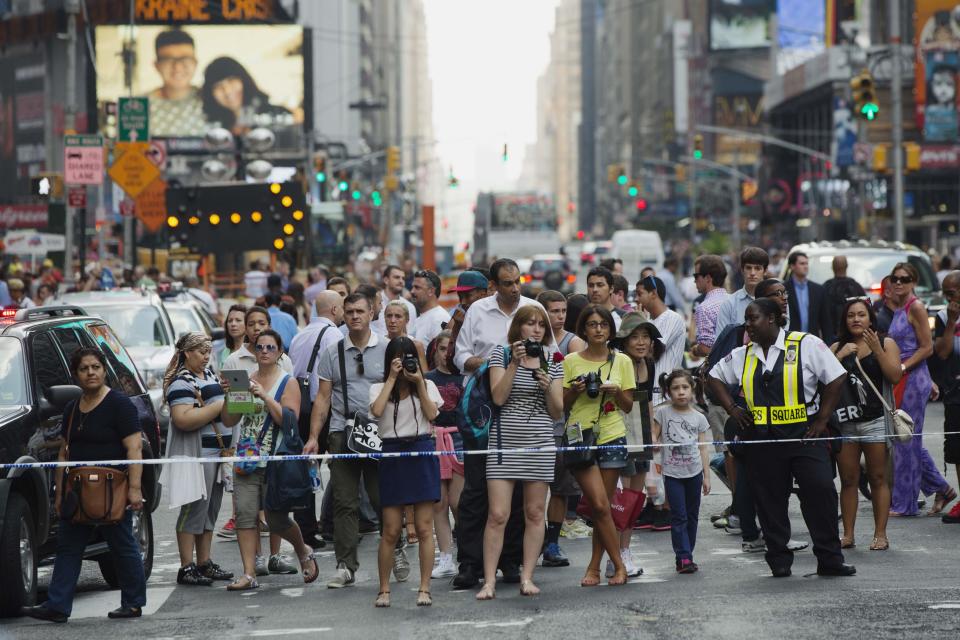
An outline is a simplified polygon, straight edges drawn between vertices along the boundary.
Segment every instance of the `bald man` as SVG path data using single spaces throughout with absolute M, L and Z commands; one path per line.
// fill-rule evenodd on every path
M 861 297 L 866 295 L 862 285 L 852 278 L 847 276 L 848 264 L 847 258 L 842 255 L 836 255 L 832 261 L 832 269 L 835 276 L 823 283 L 826 308 L 825 315 L 829 321 L 830 335 L 836 336 L 841 319 L 839 316 L 848 298 Z M 825 338 L 828 331 L 824 330 Z
M 344 336 L 336 327 L 342 322 L 344 313 L 343 299 L 335 290 L 325 290 L 318 294 L 314 303 L 317 315 L 313 318 L 308 326 L 298 332 L 292 341 L 289 354 L 294 364 L 293 373 L 301 387 L 302 398 L 309 398 L 309 402 L 302 402 L 299 422 L 300 434 L 305 442 L 309 437 L 310 429 L 309 423 L 313 402 L 316 397 L 319 384 L 317 370 L 320 360 L 319 355 L 339 342 Z M 324 547 L 325 543 L 319 535 L 315 504 L 311 502 L 311 507 L 305 510 L 294 512 L 295 519 L 300 526 L 305 542 L 315 549 Z

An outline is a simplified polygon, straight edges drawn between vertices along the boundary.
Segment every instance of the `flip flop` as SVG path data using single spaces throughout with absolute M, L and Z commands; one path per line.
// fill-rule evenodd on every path
M 307 584 L 314 582 L 319 577 L 319 568 L 316 559 L 315 554 L 311 552 L 307 555 L 300 558 L 301 568 L 304 578 L 304 583 Z M 312 562 L 313 566 L 313 571 L 308 575 L 304 568 L 304 564 L 307 562 Z
M 874 537 L 869 549 L 873 551 L 884 551 L 889 549 L 889 540 L 885 537 Z
M 840 542 L 841 540 L 841 548 L 844 549 L 855 548 L 856 546 L 854 539 L 851 537 L 841 537 Z
M 416 603 L 416 606 L 421 607 L 425 607 L 432 606 L 432 596 L 430 591 L 418 590 L 418 595 Z
M 390 599 L 390 591 L 382 591 L 378 593 L 375 603 L 375 608 L 388 608 L 391 606 Z M 382 597 L 386 595 L 386 598 Z
M 225 588 L 229 591 L 242 591 L 251 590 L 259 588 L 259 585 L 257 581 L 254 577 L 244 573 Z

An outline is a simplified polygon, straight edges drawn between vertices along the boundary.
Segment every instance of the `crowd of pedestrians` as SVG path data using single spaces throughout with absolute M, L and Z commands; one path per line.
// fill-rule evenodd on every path
M 418 544 L 417 606 L 432 605 L 431 579 L 450 578 L 455 589 L 479 588 L 477 600 L 495 599 L 498 573 L 525 596 L 538 595 L 535 569 L 570 566 L 560 540 L 592 535 L 592 550 L 580 586 L 621 585 L 643 572 L 629 550 L 634 529 L 670 530 L 678 574 L 694 573 L 701 496 L 710 493 L 713 476 L 731 489 L 732 504 L 709 520 L 740 538 L 744 553 L 763 552 L 774 577 L 789 577 L 794 553 L 808 544 L 793 538 L 787 508 L 795 485 L 821 575 L 854 575 L 842 552 L 854 546 L 859 490 L 872 500 L 874 525 L 869 550 L 889 550 L 888 518 L 918 515 L 922 497 L 933 498 L 928 512 L 960 523 L 956 491 L 937 469 L 922 440 L 926 404 L 939 397 L 945 403 L 945 461 L 960 465 L 960 271 L 944 273 L 942 291 L 949 304 L 931 323 L 913 291 L 919 278 L 915 265 L 899 262 L 885 280 L 883 297 L 875 304 L 850 277 L 842 255 L 833 260 L 834 279 L 811 283 L 807 255 L 791 253 L 785 282 L 770 276 L 770 256 L 758 247 L 746 247 L 733 274 L 719 255 L 699 255 L 692 265 L 697 296 L 689 311 L 672 269 L 646 269 L 637 283 L 626 283 L 615 260 L 589 270 L 585 295 L 544 291 L 535 299 L 524 296 L 518 263 L 507 258 L 462 273 L 447 293 L 436 272 L 385 266 L 377 283 L 355 283 L 314 270 L 306 287 L 283 274 L 251 269 L 245 280 L 250 305 L 234 304 L 224 316 L 225 348 L 214 354 L 209 337 L 195 332 L 181 336 L 163 383 L 171 414 L 166 455 L 201 459 L 192 473 L 164 473 L 165 492 L 180 510 L 176 525 L 181 585 L 208 586 L 222 580 L 230 591 L 255 589 L 270 574 L 301 573 L 308 584 L 322 572 L 313 551 L 333 542 L 336 568 L 328 589 L 355 585 L 361 535 L 379 531 L 377 608 L 391 605 L 391 580 L 407 581 L 411 568 L 406 551 Z M 267 463 L 222 464 L 219 456 L 275 452 L 282 441 L 309 454 L 379 451 L 412 455 L 378 460 L 336 457 L 318 515 L 314 498 L 303 508 L 276 499 L 286 475 L 269 473 Z M 238 540 L 242 564 L 232 572 L 210 557 L 214 534 Z M 490 406 L 482 436 L 466 420 L 478 385 L 486 385 Z M 897 442 L 887 405 L 909 413 L 917 438 Z M 118 616 L 144 605 L 140 587 L 130 578 Z M 52 588 L 48 606 L 68 615 L 70 590 Z M 235 391 L 251 393 L 252 409 L 232 408 L 228 399 Z M 628 495 L 640 498 L 625 520 L 613 517 Z M 592 444 L 599 449 L 556 453 L 550 446 Z M 232 513 L 226 525 L 215 531 L 225 497 Z M 248 388 L 235 388 L 227 373 L 245 372 Z M 440 304 L 444 293 L 456 294 L 459 304 L 450 312 Z M 123 522 L 112 535 L 119 550 L 127 543 Z M 94 384 L 79 409 L 92 412 Z M 282 541 L 293 547 L 293 561 L 282 552 Z M 73 567 L 54 574 L 69 582 Z M 834 435 L 844 440 L 801 442 Z M 743 282 L 729 294 L 728 281 Z M 269 552 L 260 546 L 267 531 Z

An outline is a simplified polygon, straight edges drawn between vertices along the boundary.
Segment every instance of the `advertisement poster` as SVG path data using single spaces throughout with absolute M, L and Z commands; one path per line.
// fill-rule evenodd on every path
M 116 61 L 116 64 L 102 65 L 97 78 L 97 100 L 113 102 L 123 95 L 144 96 L 149 98 L 150 137 L 201 137 L 211 128 L 224 127 L 239 136 L 254 128 L 262 127 L 275 131 L 278 148 L 293 143 L 304 120 L 304 83 L 303 28 L 297 25 L 185 25 L 181 27 L 120 25 L 96 27 L 96 54 L 98 60 Z M 125 44 L 135 52 L 131 88 L 124 86 L 124 66 L 121 62 Z
M 782 74 L 802 64 L 825 50 L 826 10 L 826 3 L 807 0 L 779 0 L 777 4 L 777 32 L 776 36 L 778 45 L 776 58 L 777 72 Z
M 775 6 L 775 0 L 710 0 L 709 15 L 710 50 L 727 50 L 769 47 L 771 43 L 770 28 L 770 18 Z
M 854 152 L 857 141 L 857 125 L 849 101 L 840 97 L 835 97 L 833 109 L 833 136 L 831 148 L 834 165 L 838 167 L 849 167 L 855 163 Z
M 0 203 L 11 202 L 28 195 L 30 178 L 46 168 L 45 124 L 46 95 L 44 90 L 46 70 L 45 58 L 42 52 L 27 55 L 0 57 Z
M 956 141 L 958 133 L 957 116 L 957 81 L 958 53 L 960 49 L 960 2 L 956 0 L 917 0 L 914 26 L 916 55 L 915 62 L 916 125 L 924 131 L 924 139 L 928 141 L 947 142 Z

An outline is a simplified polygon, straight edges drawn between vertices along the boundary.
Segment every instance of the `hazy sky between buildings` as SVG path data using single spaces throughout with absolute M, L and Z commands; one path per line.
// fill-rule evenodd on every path
M 433 114 L 439 154 L 446 174 L 451 166 L 461 185 L 456 189 L 445 188 L 443 198 L 437 204 L 439 217 L 446 217 L 449 226 L 446 232 L 439 229 L 438 242 L 470 240 L 472 225 L 472 209 L 478 190 L 509 188 L 520 173 L 525 146 L 536 139 L 536 105 L 537 83 L 549 60 L 549 34 L 553 27 L 557 0 L 425 0 L 428 35 L 429 63 L 434 95 Z M 500 159 L 505 142 L 508 146 L 509 160 L 505 163 Z

